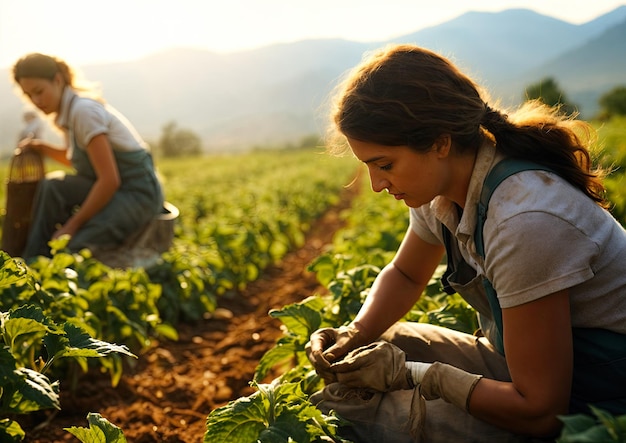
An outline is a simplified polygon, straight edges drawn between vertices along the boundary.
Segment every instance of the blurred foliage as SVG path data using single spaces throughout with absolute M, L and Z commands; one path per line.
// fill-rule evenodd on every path
M 162 126 L 162 134 L 156 146 L 156 154 L 163 157 L 179 157 L 197 155 L 202 152 L 202 144 L 200 136 L 191 130 L 183 128 L 179 128 L 176 122 L 172 121 Z
M 626 116 L 626 86 L 619 86 L 614 88 L 600 97 L 599 102 L 601 109 L 601 117 L 603 120 L 616 116 Z
M 559 107 L 562 113 L 568 115 L 575 113 L 577 111 L 577 107 L 572 103 L 558 84 L 555 79 L 551 77 L 547 77 L 536 83 L 527 86 L 525 93 L 524 100 L 540 100 L 547 105 L 555 107 Z
M 605 168 L 611 171 L 604 181 L 607 192 L 607 199 L 611 204 L 610 209 L 612 213 L 623 226 L 626 226 L 626 116 L 616 116 L 602 123 L 595 123 L 598 136 L 598 143 L 597 162 Z

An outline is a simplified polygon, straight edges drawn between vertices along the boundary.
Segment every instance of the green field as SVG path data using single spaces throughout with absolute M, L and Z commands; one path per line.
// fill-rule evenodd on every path
M 176 338 L 179 322 L 197 319 L 215 310 L 218 298 L 242 288 L 256 279 L 266 267 L 281 260 L 287 252 L 301 247 L 312 224 L 330 207 L 337 203 L 342 189 L 357 176 L 357 162 L 352 158 L 330 158 L 318 149 L 260 150 L 243 154 L 160 160 L 156 161 L 168 201 L 176 205 L 181 213 L 176 221 L 173 247 L 150 269 L 111 269 L 91 257 L 88 251 L 70 255 L 61 240 L 54 245 L 58 252 L 50 259 L 42 258 L 26 267 L 21 261 L 0 253 L 2 333 L 5 345 L 0 360 L 5 377 L 2 387 L 4 399 L 0 413 L 25 414 L 58 407 L 58 383 L 71 367 L 82 369 L 97 366 L 110 375 L 113 384 L 118 383 L 123 371 L 122 359 L 145 349 L 156 336 Z M 215 411 L 207 419 L 212 438 L 231 431 L 231 423 L 247 423 L 246 435 L 263 432 L 289 433 L 297 441 L 313 441 L 323 437 L 336 438 L 337 418 L 323 415 L 308 403 L 308 396 L 321 386 L 305 355 L 304 346 L 311 332 L 322 326 L 338 326 L 351 320 L 358 310 L 376 274 L 389 262 L 407 227 L 407 211 L 403 203 L 369 191 L 368 180 L 361 181 L 362 191 L 346 215 L 347 227 L 336 234 L 332 248 L 309 265 L 330 292 L 325 296 L 314 295 L 299 304 L 286 306 L 270 314 L 285 323 L 285 336 L 261 359 L 254 380 L 262 380 L 275 366 L 291 362 L 290 369 L 269 385 L 256 384 L 258 392 Z M 626 119 L 617 119 L 597 125 L 602 151 L 598 151 L 598 162 L 615 170 L 606 181 L 612 211 L 623 225 L 626 221 L 626 192 L 623 181 L 626 164 Z M 434 278 L 420 302 L 407 314 L 406 319 L 432 323 L 470 332 L 476 328 L 474 312 L 457 296 L 448 297 L 440 292 L 438 278 Z M 20 435 L 15 422 L 0 420 L 0 437 Z M 0 179 L 5 183 L 8 163 L 0 166 Z M 5 187 L 1 188 L 0 198 L 4 207 Z

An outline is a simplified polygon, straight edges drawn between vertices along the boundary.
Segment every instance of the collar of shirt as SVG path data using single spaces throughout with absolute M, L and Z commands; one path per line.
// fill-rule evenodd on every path
M 477 220 L 477 206 L 482 189 L 483 183 L 488 173 L 495 164 L 500 158 L 496 151 L 495 146 L 491 141 L 486 141 L 479 149 L 477 154 L 469 184 L 464 209 L 459 221 L 459 215 L 455 205 L 452 201 L 445 197 L 441 196 L 436 197 L 430 204 L 433 212 L 438 219 L 456 236 L 459 241 L 467 246 L 469 239 L 473 238 Z
M 70 87 L 66 86 L 62 94 L 61 99 L 59 110 L 55 119 L 55 124 L 59 127 L 68 130 L 69 128 L 71 101 L 72 103 L 73 98 L 77 96 L 76 92 Z

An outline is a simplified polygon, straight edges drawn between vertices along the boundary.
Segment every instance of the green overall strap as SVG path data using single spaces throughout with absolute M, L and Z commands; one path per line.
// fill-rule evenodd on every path
M 553 172 L 549 167 L 525 160 L 512 158 L 506 158 L 494 166 L 484 181 L 477 210 L 477 222 L 474 236 L 477 253 L 485 260 L 485 252 L 483 234 L 484 224 L 486 220 L 489 202 L 494 191 L 505 179 L 519 172 L 530 170 L 543 170 Z M 497 348 L 500 353 L 504 355 L 502 315 L 501 309 L 496 292 L 489 280 L 485 277 L 483 281 L 493 318 L 497 328 L 499 335 L 493 345 Z

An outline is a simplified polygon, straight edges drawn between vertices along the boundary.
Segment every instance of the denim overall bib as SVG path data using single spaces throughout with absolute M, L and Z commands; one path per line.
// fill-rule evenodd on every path
M 145 150 L 126 152 L 113 151 L 121 180 L 121 185 L 107 205 L 79 229 L 69 242 L 68 247 L 71 251 L 98 246 L 113 246 L 121 244 L 127 237 L 140 229 L 163 210 L 163 196 L 160 184 L 155 174 L 151 154 Z M 96 175 L 86 151 L 78 146 L 71 131 L 70 138 L 73 142 L 72 165 L 76 171 L 75 175 L 52 174 L 40 183 L 35 201 L 35 210 L 28 242 L 24 254 L 25 259 L 38 255 L 50 255 L 50 250 L 47 244 L 53 234 L 76 210 L 86 198 L 96 179 Z

